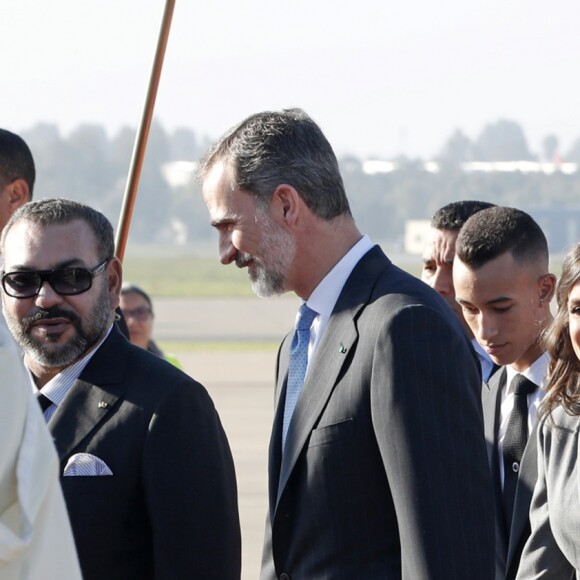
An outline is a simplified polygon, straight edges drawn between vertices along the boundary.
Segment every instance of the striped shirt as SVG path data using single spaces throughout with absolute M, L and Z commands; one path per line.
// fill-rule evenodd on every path
M 92 349 L 83 357 L 64 369 L 56 375 L 42 387 L 41 392 L 44 396 L 48 398 L 52 403 L 44 412 L 45 421 L 48 422 L 64 399 L 68 392 L 98 349 L 108 336 L 112 328 L 112 325 L 98 343 L 95 348 Z M 34 392 L 38 392 L 31 374 L 32 383 Z

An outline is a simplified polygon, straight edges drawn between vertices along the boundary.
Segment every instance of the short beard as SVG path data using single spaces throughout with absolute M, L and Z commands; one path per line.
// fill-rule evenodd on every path
M 100 339 L 108 326 L 108 322 L 111 318 L 110 300 L 107 292 L 102 292 L 90 313 L 85 318 L 85 324 L 76 312 L 56 307 L 45 309 L 38 308 L 32 315 L 25 317 L 20 321 L 9 315 L 4 307 L 4 313 L 9 330 L 26 355 L 44 368 L 64 368 L 74 363 L 92 348 Z M 31 336 L 30 331 L 35 322 L 53 318 L 64 318 L 70 321 L 76 331 L 72 339 L 53 350 L 47 348 L 46 342 L 56 342 L 59 337 L 48 334 L 44 341 L 38 341 Z
M 254 271 L 249 271 L 253 292 L 260 297 L 266 297 L 283 294 L 287 291 L 286 283 L 289 269 L 296 253 L 296 243 L 293 237 L 264 213 L 256 217 L 263 220 L 262 235 L 261 241 L 256 252 L 259 258 L 249 254 L 240 254 L 236 259 L 236 265 L 243 268 L 251 261 L 254 265 Z

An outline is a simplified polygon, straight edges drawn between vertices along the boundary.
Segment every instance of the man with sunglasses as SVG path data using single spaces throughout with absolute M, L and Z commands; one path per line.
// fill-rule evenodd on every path
M 129 343 L 113 324 L 122 280 L 122 264 L 113 256 L 113 227 L 101 213 L 73 201 L 59 199 L 31 202 L 16 212 L 7 224 L 0 241 L 4 261 L 2 304 L 9 328 L 24 352 L 24 359 L 39 392 L 39 398 L 61 461 L 61 481 L 85 580 L 206 578 L 233 579 L 240 576 L 240 534 L 234 469 L 229 446 L 213 403 L 203 387 L 167 362 Z

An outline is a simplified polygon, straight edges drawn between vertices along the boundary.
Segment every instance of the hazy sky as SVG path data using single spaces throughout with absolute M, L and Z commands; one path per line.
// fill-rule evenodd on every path
M 578 69 L 580 61 L 580 2 L 576 0 L 436 0 L 422 1 L 356 0 L 294 0 L 287 2 L 272 0 L 177 0 L 156 108 L 156 115 L 166 129 L 184 126 L 213 139 L 246 116 L 263 109 L 301 106 L 319 123 L 338 153 L 390 157 L 400 152 L 427 157 L 437 152 L 454 129 L 459 128 L 474 139 L 486 124 L 505 117 L 522 123 L 532 149 L 539 153 L 544 135 L 555 132 L 564 152 L 580 134 L 580 85 Z M 164 0 L 2 0 L 0 4 L 0 125 L 18 132 L 42 121 L 58 124 L 65 134 L 84 121 L 104 124 L 111 135 L 122 125 L 138 126 L 164 6 Z

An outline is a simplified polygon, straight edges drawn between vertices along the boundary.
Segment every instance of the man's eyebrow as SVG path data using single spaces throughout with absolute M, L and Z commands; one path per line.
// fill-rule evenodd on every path
M 12 265 L 10 270 L 6 269 L 4 270 L 5 272 L 14 271 L 30 272 L 52 270 L 56 270 L 74 267 L 84 267 L 84 263 L 81 259 L 77 258 L 72 258 L 67 260 L 60 262 L 47 269 L 41 269 L 28 265 L 22 264 L 18 264 Z

